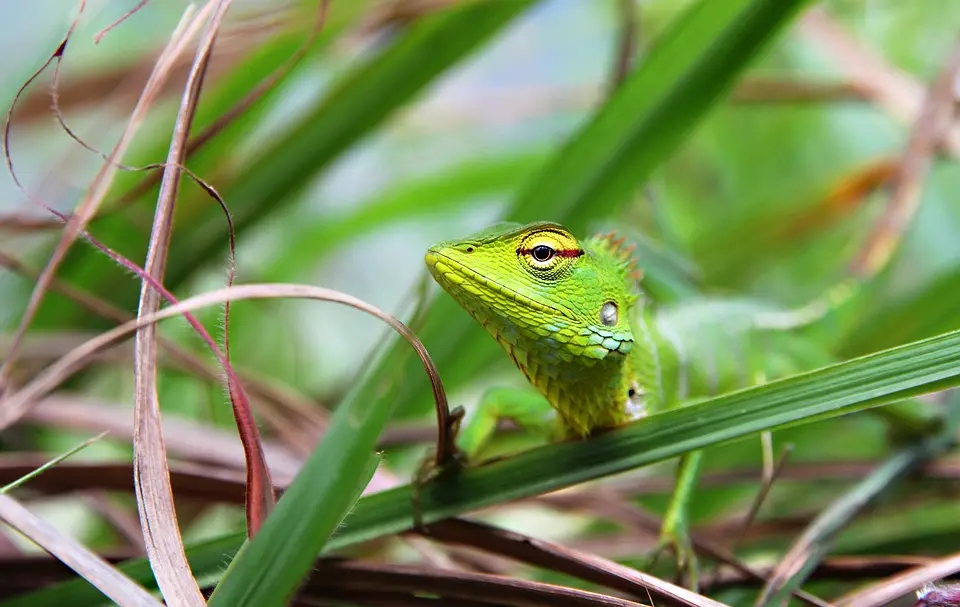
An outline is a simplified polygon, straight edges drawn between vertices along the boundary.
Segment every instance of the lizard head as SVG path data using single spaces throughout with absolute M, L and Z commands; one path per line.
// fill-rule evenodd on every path
M 631 280 L 631 260 L 613 239 L 606 237 L 589 239 L 582 242 L 560 225 L 543 222 L 528 225 L 502 224 L 463 239 L 441 243 L 427 250 L 425 261 L 435 281 L 499 340 L 517 346 L 532 344 L 560 353 L 563 360 L 576 358 L 603 359 L 615 351 L 625 355 L 634 346 L 629 313 L 637 298 L 635 279 Z

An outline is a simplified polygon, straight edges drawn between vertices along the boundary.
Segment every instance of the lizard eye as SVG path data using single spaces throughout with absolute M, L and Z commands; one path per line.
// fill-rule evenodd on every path
M 531 251 L 531 255 L 535 261 L 542 263 L 546 262 L 553 258 L 556 252 L 552 247 L 545 245 L 537 245 Z

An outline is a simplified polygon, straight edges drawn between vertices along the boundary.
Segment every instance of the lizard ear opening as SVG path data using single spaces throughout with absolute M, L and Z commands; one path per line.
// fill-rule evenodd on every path
M 616 304 L 608 301 L 603 304 L 600 310 L 600 321 L 606 326 L 613 326 L 617 324 L 618 320 L 618 308 Z

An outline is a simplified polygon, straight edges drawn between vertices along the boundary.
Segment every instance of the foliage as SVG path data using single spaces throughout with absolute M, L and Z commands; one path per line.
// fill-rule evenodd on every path
M 179 520 L 193 574 L 213 605 L 368 604 L 395 598 L 412 605 L 455 596 L 430 563 L 453 562 L 452 577 L 475 584 L 476 604 L 513 604 L 484 573 L 499 572 L 545 604 L 558 583 L 586 605 L 614 587 L 644 604 L 647 594 L 612 583 L 619 562 L 667 580 L 675 573 L 667 558 L 650 567 L 645 559 L 672 483 L 671 457 L 704 448 L 706 478 L 696 492 L 694 538 L 701 557 L 722 561 L 713 543 L 756 571 L 782 564 L 767 584 L 725 568 L 685 604 L 773 604 L 798 588 L 831 601 L 882 577 L 955 551 L 958 508 L 939 488 L 958 477 L 951 458 L 958 402 L 945 392 L 960 383 L 960 307 L 956 307 L 960 208 L 950 194 L 960 187 L 951 131 L 923 132 L 917 110 L 937 102 L 937 74 L 948 74 L 960 9 L 948 3 L 775 0 L 603 1 L 346 2 L 331 0 L 320 30 L 300 62 L 195 153 L 186 166 L 223 196 L 235 229 L 237 282 L 312 283 L 349 293 L 405 319 L 425 344 L 454 405 L 474 406 L 488 386 L 523 382 L 495 345 L 452 300 L 426 284 L 422 256 L 428 245 L 501 221 L 557 220 L 580 234 L 615 229 L 636 245 L 650 312 L 683 348 L 692 378 L 718 382 L 720 395 L 584 442 L 542 445 L 506 431 L 493 447 L 504 459 L 433 479 L 419 490 L 410 484 L 437 435 L 430 383 L 409 344 L 353 310 L 298 300 L 235 301 L 229 314 L 230 357 L 251 397 L 276 486 L 286 490 L 258 536 L 246 541 L 243 511 L 244 462 L 217 367 L 182 320 L 163 322 L 158 332 L 182 351 L 162 350 L 158 398 L 166 421 L 182 425 L 165 433 Z M 1 486 L 102 429 L 111 434 L 9 491 L 33 510 L 34 486 L 63 508 L 77 489 L 99 496 L 49 515 L 94 551 L 123 557 L 119 571 L 150 590 L 157 586 L 138 540 L 126 542 L 122 531 L 138 524 L 130 496 L 133 368 L 130 351 L 120 348 L 56 388 L 2 435 Z M 93 46 L 91 36 L 127 10 L 118 4 L 83 17 L 64 54 L 59 102 L 76 134 L 95 148 L 110 150 L 131 102 L 138 62 L 151 63 L 181 15 L 176 3 L 148 3 Z M 77 243 L 61 267 L 15 361 L 13 389 L 37 378 L 77 342 L 133 316 L 141 283 L 93 247 Z M 296 1 L 271 15 L 241 3 L 230 9 L 207 74 L 192 134 L 216 122 L 309 40 L 322 3 Z M 24 185 L 55 209 L 72 209 L 102 163 L 49 120 L 44 85 L 34 84 L 20 100 L 8 151 Z M 180 193 L 164 283 L 181 300 L 223 285 L 231 232 L 223 213 L 204 190 L 186 181 Z M 35 279 L 61 232 L 28 226 L 48 218 L 7 180 L 0 215 L 0 352 L 7 354 Z M 121 172 L 88 231 L 112 249 L 143 266 L 158 189 L 145 172 Z M 0 605 L 101 605 L 105 596 L 81 577 L 44 573 L 42 562 L 4 556 L 36 568 L 6 592 Z M 143 165 L 165 159 L 182 80 L 174 79 L 146 120 L 124 164 Z M 553 562 L 482 530 L 444 540 L 444 519 L 467 516 L 561 545 Z M 56 44 L 38 36 L 22 66 L 1 80 L 8 99 Z M 855 261 L 879 241 L 891 243 L 892 259 L 874 272 L 850 274 Z M 529 570 L 463 555 L 449 540 L 538 566 Z M 756 437 L 767 430 L 782 461 L 770 488 L 761 481 L 770 457 Z M 840 284 L 850 289 L 805 322 L 787 322 Z M 434 543 L 413 537 L 415 511 L 437 528 Z M 676 604 L 682 591 L 650 582 L 657 604 Z M 224 325 L 222 307 L 195 311 L 209 328 Z M 82 93 L 98 86 L 115 105 L 88 103 Z M 874 238 L 904 208 L 903 231 Z M 761 484 L 767 492 L 754 524 L 747 519 Z M 919 153 L 930 171 L 911 176 L 905 168 Z M 917 142 L 924 137 L 947 142 L 932 153 Z M 861 558 L 841 578 L 841 554 Z M 910 178 L 919 194 L 915 207 L 902 191 Z M 305 581 L 313 567 L 324 568 L 325 582 Z M 351 575 L 367 576 L 368 588 L 350 586 Z M 108 318 L 90 296 L 117 308 Z M 130 474 L 98 474 L 109 464 Z M 0 12 L 34 14 L 25 5 Z M 73 470 L 72 485 L 55 471 Z

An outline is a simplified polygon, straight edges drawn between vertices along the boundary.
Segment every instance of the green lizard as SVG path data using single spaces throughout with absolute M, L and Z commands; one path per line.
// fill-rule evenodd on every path
M 610 234 L 580 241 L 560 225 L 543 222 L 528 225 L 502 224 L 464 239 L 437 244 L 429 249 L 424 259 L 433 278 L 497 341 L 538 392 L 501 388 L 490 389 L 459 430 L 456 444 L 468 461 L 477 457 L 492 436 L 499 419 L 511 419 L 523 429 L 552 439 L 581 438 L 737 386 L 717 380 L 723 373 L 700 373 L 686 368 L 676 341 L 644 308 L 633 251 Z M 692 583 L 696 584 L 696 568 L 686 526 L 686 512 L 701 464 L 700 451 L 681 457 L 677 484 L 664 520 L 659 548 L 674 548 L 679 565 L 689 571 Z

